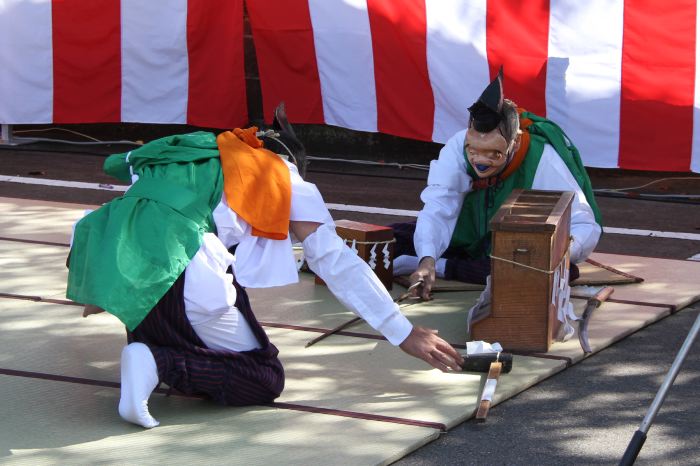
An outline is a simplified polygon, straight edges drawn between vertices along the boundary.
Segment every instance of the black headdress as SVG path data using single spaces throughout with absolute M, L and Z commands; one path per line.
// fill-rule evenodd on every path
M 503 76 L 503 69 L 502 65 L 496 77 L 485 89 L 477 101 L 468 108 L 470 115 L 470 126 L 473 125 L 475 130 L 479 132 L 486 133 L 491 131 L 497 127 L 503 118 L 502 110 L 503 108 L 503 88 L 502 84 Z
M 263 133 L 260 138 L 264 143 L 266 148 L 276 153 L 288 156 L 292 162 L 296 165 L 300 175 L 304 178 L 307 164 L 305 147 L 297 137 L 291 125 L 288 120 L 284 102 L 281 102 L 276 108 L 274 112 L 272 129 L 275 131 L 268 131 Z

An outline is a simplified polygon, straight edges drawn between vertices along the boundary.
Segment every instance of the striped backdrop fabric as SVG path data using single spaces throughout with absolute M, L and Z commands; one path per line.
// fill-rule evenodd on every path
M 248 121 L 243 54 L 243 0 L 0 0 L 0 124 L 126 122 L 191 124 L 206 127 L 229 128 L 246 125 Z
M 694 0 L 401 0 L 250 0 L 246 3 L 255 40 L 266 121 L 278 101 L 286 101 L 290 121 L 332 125 L 443 143 L 467 124 L 467 109 L 503 64 L 505 76 L 505 95 L 526 109 L 556 121 L 577 145 L 586 166 L 661 171 L 700 172 L 700 93 L 698 89 L 698 10 Z
M 266 121 L 271 121 L 274 106 L 285 100 L 290 122 L 330 125 L 442 143 L 467 124 L 468 108 L 503 64 L 506 95 L 522 107 L 556 121 L 577 145 L 586 166 L 661 171 L 700 172 L 700 94 L 698 90 L 698 8 L 694 0 L 255 0 L 245 0 L 255 44 Z M 208 127 L 229 128 L 247 124 L 243 42 L 243 0 L 0 0 L 0 124 L 111 122 L 182 123 Z

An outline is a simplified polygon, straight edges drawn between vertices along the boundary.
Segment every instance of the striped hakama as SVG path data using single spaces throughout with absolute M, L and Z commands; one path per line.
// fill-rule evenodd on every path
M 239 352 L 209 349 L 196 334 L 186 315 L 183 295 L 185 274 L 183 273 L 142 322 L 128 335 L 129 343 L 141 342 L 149 347 L 156 361 L 160 381 L 187 395 L 202 395 L 224 405 L 242 406 L 270 402 L 280 395 L 284 386 L 284 372 L 278 357 L 278 350 L 270 341 L 252 312 L 246 292 L 234 279 L 237 295 L 236 306 L 247 321 L 262 348 Z

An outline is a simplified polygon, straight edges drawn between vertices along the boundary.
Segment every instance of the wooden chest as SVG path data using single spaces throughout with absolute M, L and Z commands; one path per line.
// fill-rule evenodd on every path
M 491 220 L 492 238 L 491 279 L 492 288 L 490 315 L 472 324 L 471 339 L 498 342 L 507 350 L 547 352 L 559 332 L 560 323 L 557 318 L 558 306 L 562 305 L 568 282 L 571 205 L 574 193 L 570 192 L 527 190 L 514 190 Z
M 336 220 L 336 231 L 349 247 L 355 251 L 370 267 L 388 290 L 392 290 L 393 278 L 394 239 L 393 230 L 389 227 L 347 220 Z M 324 284 L 320 278 L 316 277 L 316 284 Z

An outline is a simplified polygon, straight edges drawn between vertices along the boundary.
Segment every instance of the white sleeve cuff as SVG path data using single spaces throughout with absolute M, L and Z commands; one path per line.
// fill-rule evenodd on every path
M 437 252 L 436 248 L 431 244 L 414 244 L 416 251 L 416 255 L 419 260 L 425 257 L 431 257 L 436 260 L 441 256 Z
M 401 344 L 409 335 L 412 331 L 413 327 L 409 320 L 398 310 L 390 316 L 386 321 L 379 325 L 377 329 L 392 345 L 397 346 Z

